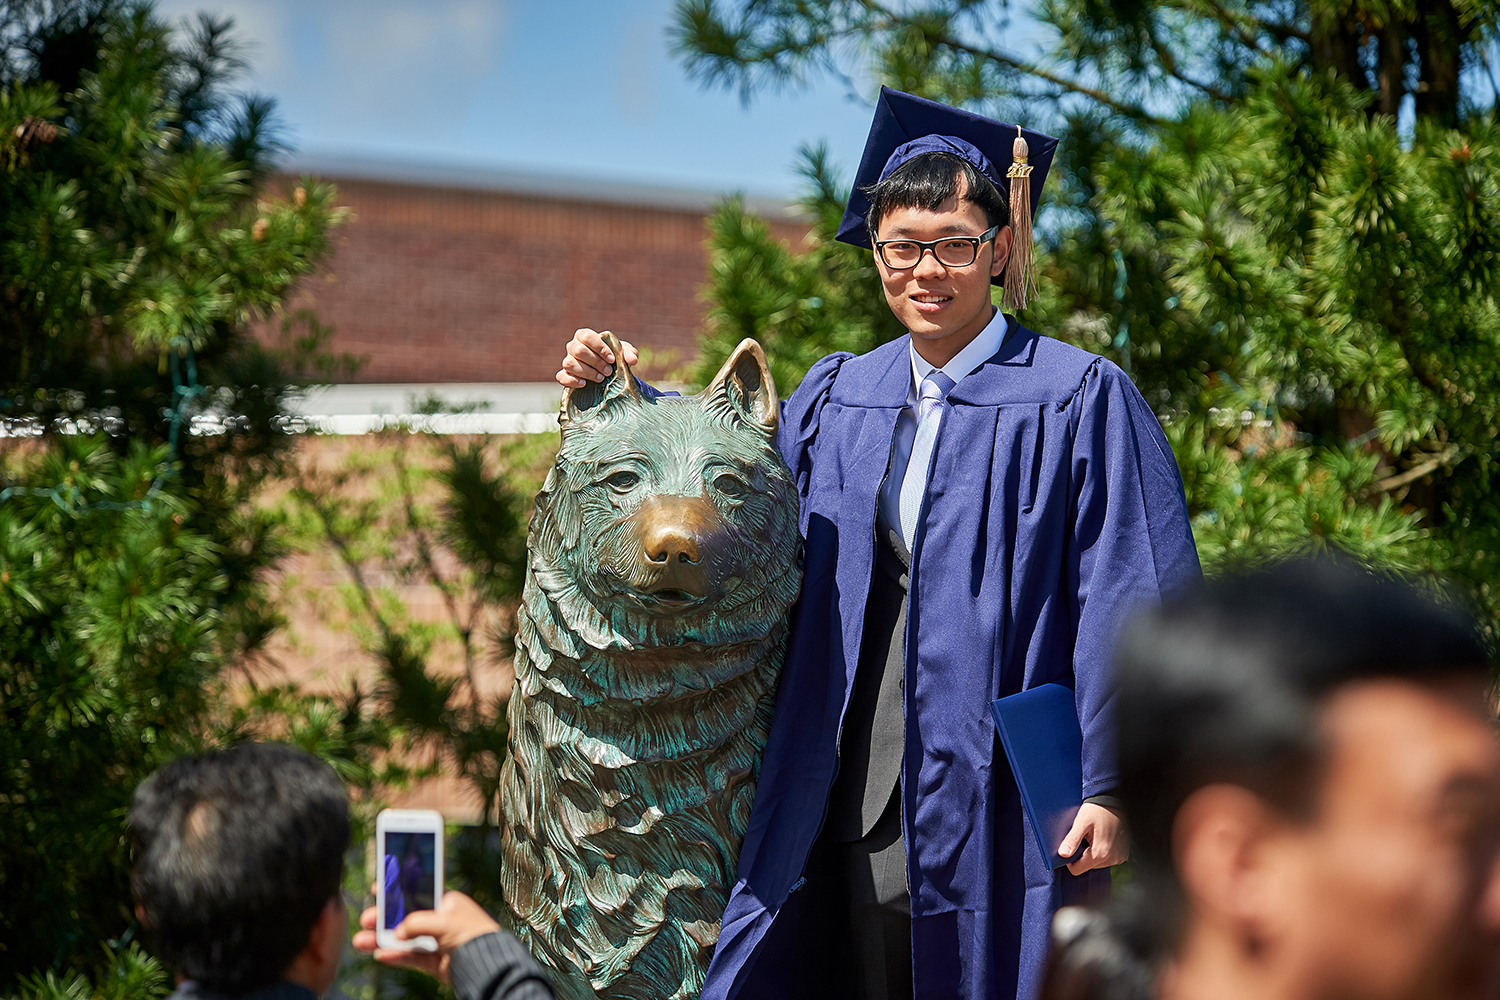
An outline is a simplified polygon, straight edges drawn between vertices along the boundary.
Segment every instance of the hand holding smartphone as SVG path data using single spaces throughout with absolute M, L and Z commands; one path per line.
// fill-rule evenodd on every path
M 382 949 L 437 951 L 437 941 L 429 935 L 406 940 L 398 939 L 393 930 L 413 911 L 437 909 L 442 897 L 444 876 L 444 826 L 441 814 L 430 810 L 404 810 L 386 809 L 378 813 L 376 828 L 377 860 L 376 884 L 377 944 Z

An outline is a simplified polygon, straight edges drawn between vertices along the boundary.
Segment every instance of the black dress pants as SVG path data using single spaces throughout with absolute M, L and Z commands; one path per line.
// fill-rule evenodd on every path
M 868 835 L 851 843 L 833 843 L 822 837 L 814 844 L 804 873 L 805 883 L 787 899 L 764 940 L 742 996 L 749 1000 L 910 1000 L 912 993 L 911 925 L 898 784 L 885 811 Z
M 898 533 L 878 518 L 873 572 L 861 652 L 842 733 L 840 767 L 828 797 L 827 814 L 803 871 L 804 884 L 791 894 L 772 923 L 740 995 L 750 1000 L 909 1000 L 912 996 L 911 923 L 899 780 L 904 739 L 902 686 L 909 558 Z

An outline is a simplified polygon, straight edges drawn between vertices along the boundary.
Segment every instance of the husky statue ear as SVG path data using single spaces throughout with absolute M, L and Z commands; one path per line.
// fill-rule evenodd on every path
M 779 424 L 779 399 L 763 350 L 756 340 L 746 338 L 740 342 L 713 380 L 697 397 L 713 410 L 728 412 L 763 431 L 769 437 L 775 437 Z
M 641 395 L 625 359 L 618 337 L 608 330 L 600 335 L 615 358 L 612 374 L 599 383 L 590 382 L 581 388 L 565 388 L 560 413 L 560 423 L 565 431 L 570 424 L 587 422 L 603 413 L 613 406 L 625 401 L 640 403 Z

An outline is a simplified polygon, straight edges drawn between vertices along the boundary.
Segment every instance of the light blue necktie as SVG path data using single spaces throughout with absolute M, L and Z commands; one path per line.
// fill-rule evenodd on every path
M 914 551 L 917 527 L 925 494 L 934 445 L 942 417 L 942 402 L 956 383 L 940 370 L 935 370 L 921 383 L 918 410 L 918 423 L 909 459 L 899 494 L 899 510 L 902 534 L 909 551 Z

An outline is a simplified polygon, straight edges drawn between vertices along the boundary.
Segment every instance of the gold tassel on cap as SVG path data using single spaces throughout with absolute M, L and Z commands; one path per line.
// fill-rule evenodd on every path
M 1029 147 L 1017 124 L 1017 136 L 1013 143 L 1013 162 L 1007 171 L 1010 190 L 1010 220 L 1013 238 L 1003 284 L 1006 307 L 1012 311 L 1022 311 L 1029 299 L 1036 295 L 1035 258 L 1029 178 L 1033 169 L 1028 163 Z

